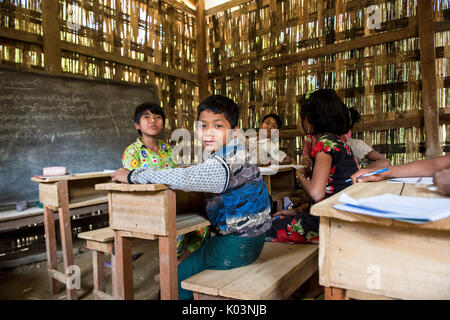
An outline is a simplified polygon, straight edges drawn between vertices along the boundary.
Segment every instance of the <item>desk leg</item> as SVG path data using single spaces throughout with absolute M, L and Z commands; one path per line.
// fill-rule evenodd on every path
M 104 257 L 104 253 L 99 251 L 93 250 L 92 253 L 93 259 L 93 263 L 94 285 L 94 289 L 96 292 L 100 291 L 105 292 L 105 279 L 104 264 L 105 260 Z M 98 300 L 98 297 L 94 295 L 96 300 Z
M 178 300 L 178 287 L 177 270 L 178 266 L 177 259 L 176 226 L 176 203 L 175 192 L 169 190 L 168 195 L 168 236 L 159 236 L 159 250 L 160 272 L 161 300 Z
M 267 187 L 268 193 L 270 196 L 271 194 L 271 176 L 269 175 L 265 175 L 264 174 L 263 179 L 265 182 Z
M 73 254 L 72 237 L 71 223 L 70 219 L 69 206 L 69 202 L 68 185 L 67 181 L 60 181 L 59 192 L 60 206 L 58 210 L 60 226 L 61 242 L 62 243 L 63 259 L 65 274 L 68 275 L 68 268 L 74 264 Z M 66 285 L 67 300 L 77 300 L 77 295 L 75 289 L 71 289 L 68 282 Z
M 346 300 L 346 290 L 344 289 L 333 287 L 329 286 L 331 287 L 325 287 L 325 300 Z
M 116 283 L 113 287 L 117 292 L 117 298 L 125 300 L 133 300 L 133 287 L 132 252 L 132 239 L 124 237 L 117 231 L 115 233 L 115 275 L 113 279 Z
M 47 264 L 48 270 L 57 269 L 57 251 L 56 240 L 55 227 L 54 214 L 53 210 L 44 205 L 44 221 L 45 235 L 45 239 L 47 258 Z M 58 281 L 50 275 L 50 289 L 52 294 L 58 293 L 59 291 Z

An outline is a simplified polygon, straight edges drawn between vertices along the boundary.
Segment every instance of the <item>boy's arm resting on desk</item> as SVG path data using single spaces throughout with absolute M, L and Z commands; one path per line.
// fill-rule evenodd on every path
M 228 185 L 229 179 L 229 168 L 225 161 L 219 157 L 214 157 L 204 162 L 203 163 L 186 168 L 179 168 L 159 170 L 140 168 L 130 172 L 129 179 L 133 183 L 144 184 L 149 183 L 162 184 L 166 184 L 172 189 L 187 191 L 191 191 L 215 193 L 221 193 L 225 191 Z

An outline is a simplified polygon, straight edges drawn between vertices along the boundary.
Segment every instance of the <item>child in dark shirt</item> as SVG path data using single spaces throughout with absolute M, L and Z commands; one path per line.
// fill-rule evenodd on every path
M 301 168 L 297 170 L 297 178 L 303 189 L 315 203 L 333 195 L 351 185 L 351 182 L 345 182 L 359 169 L 358 164 L 352 151 L 344 142 L 340 136 L 347 133 L 357 119 L 357 111 L 346 107 L 340 98 L 333 90 L 325 89 L 321 89 L 306 93 L 302 101 L 298 126 L 305 133 L 315 138 L 316 142 L 312 149 L 312 175 L 309 179 Z M 299 208 L 295 209 L 278 211 L 274 215 L 273 225 L 268 235 L 280 242 L 287 242 L 318 243 L 319 217 L 313 216 L 306 212 L 300 212 Z

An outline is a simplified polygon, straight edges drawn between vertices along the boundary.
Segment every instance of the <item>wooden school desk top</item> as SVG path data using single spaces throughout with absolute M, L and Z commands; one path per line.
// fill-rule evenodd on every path
M 59 176 L 42 176 L 36 175 L 38 176 L 31 177 L 31 180 L 35 182 L 42 183 L 55 182 L 69 180 L 73 180 L 86 179 L 97 178 L 108 177 L 110 176 L 112 172 L 106 171 L 101 171 L 99 172 L 94 172 L 80 173 L 70 174 Z
M 444 198 L 445 196 L 436 191 L 431 191 L 422 185 L 416 187 L 412 184 L 406 183 L 393 183 L 386 181 L 379 182 L 357 183 L 347 188 L 331 197 L 320 202 L 312 206 L 311 213 L 316 216 L 320 216 L 338 219 L 353 222 L 360 222 L 399 227 L 412 228 L 443 230 L 450 230 L 450 218 L 440 220 L 421 224 L 417 224 L 399 221 L 393 219 L 376 217 L 339 210 L 334 208 L 334 205 L 339 203 L 339 196 L 344 192 L 355 199 L 360 199 L 388 193 L 405 196 L 431 198 Z
M 162 184 L 126 184 L 112 182 L 110 183 L 95 184 L 95 189 L 98 190 L 117 191 L 132 192 L 138 191 L 136 192 L 158 191 L 163 190 L 167 190 L 170 188 L 166 185 Z

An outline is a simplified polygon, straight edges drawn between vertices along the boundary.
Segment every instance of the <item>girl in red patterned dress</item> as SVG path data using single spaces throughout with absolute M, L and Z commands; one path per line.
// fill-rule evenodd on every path
M 351 185 L 351 182 L 345 182 L 359 169 L 358 164 L 352 151 L 339 136 L 346 134 L 353 125 L 359 118 L 358 112 L 352 108 L 347 108 L 335 91 L 328 89 L 319 89 L 307 93 L 302 100 L 298 127 L 306 134 L 312 135 L 316 141 L 311 151 L 313 166 L 311 177 L 306 177 L 302 169 L 297 170 L 297 178 L 303 189 L 315 203 L 329 197 Z M 301 212 L 300 208 L 274 212 L 273 223 L 268 236 L 273 238 L 272 241 L 284 242 L 318 243 L 319 217 L 313 216 L 306 212 Z

